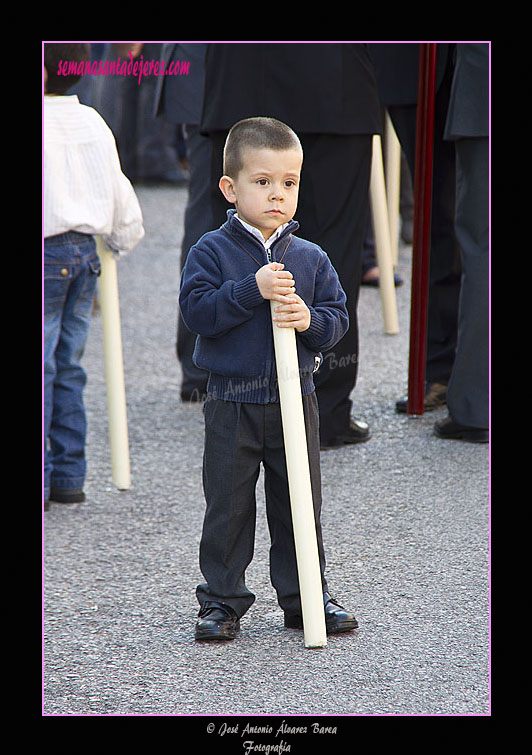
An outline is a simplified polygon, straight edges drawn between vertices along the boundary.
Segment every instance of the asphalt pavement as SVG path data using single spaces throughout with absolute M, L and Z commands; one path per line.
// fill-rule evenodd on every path
M 437 439 L 432 432 L 434 421 L 447 413 L 443 409 L 415 418 L 395 413 L 395 401 L 407 392 L 411 246 L 400 245 L 398 270 L 405 284 L 396 289 L 401 333 L 385 335 L 378 289 L 362 288 L 359 309 L 361 346 L 358 384 L 353 394 L 354 415 L 370 423 L 372 438 L 365 444 L 322 452 L 323 526 L 331 592 L 359 618 L 357 632 L 329 637 L 325 649 L 305 649 L 302 632 L 283 628 L 283 615 L 269 581 L 268 542 L 263 489 L 259 483 L 256 551 L 246 581 L 258 598 L 241 623 L 241 635 L 231 643 L 195 643 L 193 633 L 198 607 L 194 590 L 199 581 L 198 550 L 204 507 L 201 476 L 203 429 L 202 406 L 179 401 L 180 371 L 175 351 L 180 251 L 187 188 L 137 187 L 147 234 L 137 248 L 118 263 L 132 480 L 129 491 L 116 491 L 111 474 L 101 320 L 96 310 L 83 363 L 88 373 L 86 400 L 88 423 L 86 503 L 67 505 L 54 504 L 43 516 L 43 676 L 42 711 L 45 716 L 180 716 L 182 723 L 192 722 L 218 750 L 225 743 L 229 752 L 305 752 L 309 738 L 329 747 L 357 716 L 489 716 L 490 712 L 489 512 L 489 446 Z

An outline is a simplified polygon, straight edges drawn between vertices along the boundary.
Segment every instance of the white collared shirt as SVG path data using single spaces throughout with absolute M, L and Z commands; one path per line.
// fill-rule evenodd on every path
M 104 120 L 95 109 L 81 104 L 76 95 L 63 96 L 45 96 L 43 107 L 43 236 L 47 237 L 71 231 L 101 235 L 106 245 L 114 251 L 129 252 L 144 235 L 142 212 L 132 185 L 121 169 L 114 136 Z
M 246 229 L 259 239 L 268 253 L 268 257 L 270 257 L 269 250 L 272 244 L 276 241 L 288 224 L 288 222 L 283 224 L 277 228 L 267 240 L 265 240 L 260 230 L 244 221 L 243 221 L 236 212 L 235 216 Z

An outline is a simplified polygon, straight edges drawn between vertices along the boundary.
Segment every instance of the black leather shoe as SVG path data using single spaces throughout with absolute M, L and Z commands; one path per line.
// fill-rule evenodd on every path
M 195 629 L 195 639 L 212 641 L 223 640 L 231 640 L 236 638 L 239 632 L 240 628 L 239 620 L 237 614 L 229 606 L 214 602 L 209 601 L 204 603 L 199 612 L 199 616 Z
M 361 420 L 351 419 L 347 430 L 342 434 L 332 439 L 320 439 L 320 448 L 324 450 L 341 447 L 347 444 L 355 444 L 367 441 L 371 436 L 370 430 L 368 424 Z
M 327 634 L 335 634 L 354 630 L 358 627 L 358 623 L 354 615 L 342 607 L 336 600 L 331 597 L 329 593 L 324 593 L 324 605 L 326 628 Z M 285 627 L 290 628 L 303 629 L 303 620 L 301 615 L 289 615 L 285 613 L 284 622 Z
M 85 495 L 82 489 L 58 489 L 52 487 L 50 491 L 49 500 L 54 502 L 67 504 L 72 503 L 80 503 L 85 501 Z
M 438 421 L 434 425 L 434 433 L 439 437 L 445 439 L 455 439 L 475 443 L 485 443 L 489 442 L 489 433 L 488 429 L 469 427 L 461 425 L 453 420 L 449 414 L 448 418 Z
M 432 411 L 446 405 L 446 399 L 447 385 L 435 382 L 431 382 L 426 385 L 423 408 L 425 412 Z M 408 406 L 408 398 L 406 397 L 397 401 L 395 405 L 397 413 L 406 413 Z

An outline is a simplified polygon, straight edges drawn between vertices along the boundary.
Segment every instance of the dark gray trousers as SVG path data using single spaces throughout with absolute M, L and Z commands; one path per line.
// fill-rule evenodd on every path
M 456 234 L 462 250 L 462 274 L 456 355 L 447 394 L 447 405 L 454 420 L 463 425 L 480 428 L 489 428 L 489 284 L 490 280 L 489 213 L 489 137 L 456 139 L 457 169 L 456 215 Z
M 271 541 L 270 554 L 270 575 L 280 606 L 290 614 L 301 614 L 301 604 L 279 402 L 266 405 L 208 400 L 205 406 L 205 438 L 203 475 L 206 509 L 200 546 L 200 567 L 206 582 L 198 586 L 196 592 L 200 605 L 209 600 L 221 602 L 233 608 L 240 618 L 253 604 L 255 597 L 245 584 L 245 572 L 253 557 L 256 519 L 256 487 L 261 463 L 264 467 L 266 512 Z M 325 562 L 320 520 L 321 506 L 321 484 L 317 395 L 313 393 L 303 399 L 319 557 L 324 591 L 328 589 L 324 578 Z

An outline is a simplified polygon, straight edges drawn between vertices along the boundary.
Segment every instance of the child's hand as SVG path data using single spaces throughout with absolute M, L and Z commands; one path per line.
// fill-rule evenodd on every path
M 309 328 L 311 315 L 310 311 L 303 300 L 295 293 L 290 296 L 284 298 L 290 301 L 280 305 L 274 309 L 275 313 L 273 319 L 277 324 L 278 327 L 290 327 L 294 328 L 299 332 L 303 332 Z
M 285 302 L 287 295 L 291 294 L 295 291 L 293 278 L 291 273 L 284 270 L 284 265 L 280 263 L 274 262 L 266 265 L 260 268 L 255 275 L 258 287 L 261 294 L 264 299 L 272 299 L 281 302 Z

